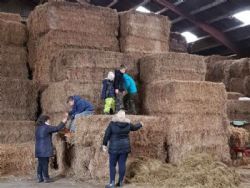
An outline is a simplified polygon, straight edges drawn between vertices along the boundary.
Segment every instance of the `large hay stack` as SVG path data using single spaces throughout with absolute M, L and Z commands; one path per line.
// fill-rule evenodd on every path
M 24 175 L 33 174 L 35 168 L 34 145 L 34 121 L 30 121 L 36 119 L 37 107 L 37 91 L 38 89 L 37 84 L 32 81 L 28 80 L 29 77 L 27 63 L 27 50 L 25 46 L 27 39 L 26 25 L 22 24 L 20 15 L 3 13 L 0 13 L 0 107 L 0 129 L 1 127 L 0 136 L 0 176 L 7 175 Z
M 159 15 L 151 14 L 145 14 L 134 11 L 126 11 L 128 12 L 123 12 L 119 14 L 120 20 L 120 47 L 122 52 L 135 52 L 154 53 L 158 53 L 167 52 L 169 49 L 169 36 L 171 24 L 167 17 Z
M 28 24 L 30 38 L 29 41 L 29 49 L 31 53 L 29 57 L 29 63 L 33 69 L 38 69 L 42 64 L 39 59 L 47 58 L 51 53 L 56 51 L 61 48 L 88 48 L 115 51 L 119 51 L 119 44 L 117 39 L 119 23 L 117 12 L 112 9 L 102 7 L 98 7 L 90 5 L 82 5 L 66 2 L 52 2 L 36 7 L 29 17 Z

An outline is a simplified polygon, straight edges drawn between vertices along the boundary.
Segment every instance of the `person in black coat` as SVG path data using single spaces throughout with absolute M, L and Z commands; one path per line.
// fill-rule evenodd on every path
M 142 123 L 134 124 L 136 125 L 131 124 L 130 120 L 125 117 L 125 112 L 121 110 L 114 117 L 107 128 L 105 132 L 105 135 L 103 140 L 103 144 L 102 148 L 104 152 L 105 150 L 106 152 L 108 143 L 109 143 L 109 157 L 110 179 L 110 184 L 106 185 L 106 188 L 114 188 L 115 186 L 115 182 L 116 166 L 117 162 L 119 166 L 119 180 L 116 186 L 121 187 L 123 183 L 123 180 L 125 175 L 126 167 L 126 163 L 128 155 L 131 151 L 130 141 L 129 136 L 130 131 L 136 131 L 142 128 Z
M 64 118 L 61 123 L 57 126 L 51 126 L 50 123 L 50 117 L 46 115 L 41 115 L 38 119 L 36 124 L 35 137 L 35 157 L 38 158 L 38 162 L 37 173 L 38 181 L 39 183 L 43 182 L 47 183 L 51 182 L 50 177 L 49 179 L 48 169 L 49 157 L 52 157 L 53 155 L 52 134 L 61 130 L 65 127 L 65 123 L 67 122 L 67 118 Z
M 114 88 L 115 89 L 116 99 L 115 104 L 116 102 L 116 106 L 115 108 L 116 112 L 117 112 L 122 109 L 124 108 L 123 105 L 123 96 L 125 91 L 124 86 L 123 74 L 126 73 L 127 67 L 125 65 L 121 65 L 119 70 L 115 70 Z

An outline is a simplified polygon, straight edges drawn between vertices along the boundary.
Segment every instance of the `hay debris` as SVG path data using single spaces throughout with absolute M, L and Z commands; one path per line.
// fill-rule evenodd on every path
M 0 143 L 3 144 L 18 144 L 26 142 L 34 141 L 35 123 L 36 122 L 30 121 L 0 121 L 0 130 L 1 128 L 0 135 Z
M 34 174 L 35 168 L 35 163 L 34 146 L 35 146 L 34 142 L 26 142 L 28 143 L 16 144 L 0 144 L 0 175 L 12 175 L 16 176 L 23 175 L 29 175 Z
M 169 80 L 194 80 L 201 81 L 205 80 L 206 67 L 202 56 L 193 55 L 180 53 L 169 52 L 171 53 L 160 54 L 156 54 L 144 57 L 140 61 L 140 77 L 141 81 L 145 83 L 149 83 L 154 81 Z
M 242 128 L 232 127 L 234 126 L 229 126 L 230 138 L 230 143 L 229 143 L 231 147 L 245 147 L 249 142 L 249 133 L 246 129 Z
M 0 109 L 0 119 L 7 121 L 10 120 L 10 121 L 25 120 L 35 120 L 36 117 L 37 107 L 38 85 L 35 82 L 27 80 L 12 79 L 1 77 L 0 80 L 0 103 L 3 108 Z
M 127 170 L 126 179 L 128 182 L 132 183 L 150 185 L 153 187 L 176 188 L 191 188 L 189 187 L 198 188 L 202 187 L 207 188 L 220 188 L 237 187 L 240 183 L 240 178 L 234 169 L 228 167 L 224 164 L 220 162 L 214 160 L 210 155 L 204 154 L 200 154 L 196 155 L 191 155 L 178 166 L 173 166 L 169 164 L 165 164 L 157 160 L 148 159 L 142 158 L 138 158 L 131 160 Z

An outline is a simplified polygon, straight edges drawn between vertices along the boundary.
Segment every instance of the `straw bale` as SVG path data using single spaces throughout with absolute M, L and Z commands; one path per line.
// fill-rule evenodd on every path
M 229 137 L 228 128 L 229 123 L 226 120 L 226 115 L 208 114 L 203 115 L 197 114 L 183 114 L 179 113 L 179 114 L 164 115 L 167 119 L 166 122 L 169 126 L 167 133 L 167 142 L 168 150 L 169 162 L 175 164 L 179 164 L 182 160 L 186 158 L 188 154 L 204 152 L 208 153 L 212 155 L 219 160 L 227 162 L 230 162 L 230 157 L 229 153 L 228 140 Z M 197 111 L 201 109 L 198 107 Z
M 179 33 L 173 32 L 170 33 L 169 51 L 174 52 L 187 52 L 188 50 L 186 39 Z
M 245 120 L 250 121 L 250 101 L 244 101 L 232 100 L 228 100 L 227 103 L 227 112 L 229 119 L 233 121 L 234 120 Z
M 163 115 L 167 113 L 188 114 L 212 114 L 223 115 L 225 112 L 226 98 L 226 94 L 224 85 L 215 83 L 208 82 L 188 81 L 163 81 L 155 82 L 146 86 L 144 92 L 143 104 L 143 108 L 146 114 L 161 114 Z
M 27 35 L 26 26 L 23 24 L 19 22 L 11 21 L 5 21 L 1 19 L 0 20 L 0 43 L 3 44 L 11 44 L 18 45 L 22 46 L 27 40 Z
M 231 64 L 230 69 L 230 77 L 240 78 L 244 78 L 246 76 L 250 75 L 250 63 L 249 58 L 241 58 L 243 59 L 236 60 Z
M 240 78 L 231 78 L 229 82 L 229 91 L 237 92 L 242 93 L 244 93 L 245 89 L 244 91 L 244 79 Z
M 152 39 L 162 41 L 167 41 L 169 36 L 170 31 L 171 23 L 166 16 L 151 14 L 145 14 L 132 10 L 134 11 L 130 11 L 122 12 L 119 14 L 120 22 L 120 32 L 122 37 L 131 36 L 139 37 L 147 39 Z
M 0 119 L 3 120 L 35 120 L 37 109 L 37 103 L 38 87 L 36 83 L 32 81 L 26 80 L 11 79 L 2 77 L 0 79 L 0 103 L 2 108 L 0 110 Z
M 10 21 L 21 22 L 21 16 L 18 14 L 8 13 L 0 12 L 0 19 L 4 20 L 5 21 Z
M 140 60 L 140 80 L 145 83 L 149 83 L 155 81 L 176 79 L 177 80 L 192 80 L 203 81 L 205 78 L 206 67 L 202 56 L 193 55 L 181 53 L 170 52 L 170 53 L 150 55 L 145 57 Z
M 231 144 L 230 142 L 231 147 L 245 147 L 247 142 L 248 144 L 249 142 L 249 133 L 246 129 L 242 128 L 232 127 L 234 126 L 229 126 L 230 138 Z
M 12 78 L 27 79 L 28 77 L 28 71 L 26 63 L 27 63 L 27 56 L 26 58 L 27 53 L 25 48 L 24 47 L 8 46 L 0 45 L 0 77 L 7 77 Z
M 230 100 L 237 100 L 241 97 L 244 97 L 244 95 L 240 93 L 234 92 L 227 92 L 227 99 Z
M 250 97 L 250 76 L 246 76 L 244 79 L 244 84 L 243 82 L 244 86 L 244 94 L 248 97 Z
M 226 56 L 216 55 L 212 55 L 210 56 L 206 56 L 205 61 L 205 63 L 210 64 L 212 64 L 218 61 L 228 60 L 232 57 Z
M 1 128 L 0 135 L 0 143 L 3 144 L 7 144 L 22 143 L 32 141 L 34 140 L 34 136 L 35 122 L 31 121 L 0 121 L 0 130 Z
M 216 160 L 208 154 L 203 153 L 201 154 L 188 156 L 188 158 L 182 162 L 179 166 L 174 166 L 167 164 L 163 163 L 160 161 L 151 159 L 143 158 L 136 158 L 130 161 L 128 167 L 126 175 L 126 179 L 129 183 L 142 184 L 144 185 L 142 187 L 175 188 L 198 188 L 202 187 L 211 188 L 220 188 L 237 187 L 240 183 L 240 177 L 233 168 L 230 168 L 224 164 Z
M 126 36 L 128 37 L 121 37 L 120 40 L 120 46 L 121 52 L 134 52 L 153 53 L 163 53 L 168 51 L 168 43 L 166 42 L 150 39 L 147 39 L 138 37 L 130 36 Z
M 30 35 L 36 38 L 52 30 L 68 31 L 73 34 L 74 32 L 87 33 L 94 33 L 95 36 L 108 36 L 116 37 L 118 34 L 119 21 L 117 12 L 113 9 L 88 5 L 81 5 L 73 3 L 65 2 L 53 2 L 51 3 L 47 3 L 43 5 L 37 7 L 30 15 L 28 21 L 28 26 L 30 31 Z
M 101 84 L 89 83 L 80 82 L 76 81 L 74 82 L 62 81 L 64 82 L 59 82 L 51 83 L 47 89 L 42 93 L 42 97 L 41 101 L 42 107 L 43 112 L 48 114 L 53 113 L 64 112 L 67 110 L 67 106 L 66 101 L 69 96 L 74 95 L 79 95 L 93 103 L 97 112 L 101 110 L 102 106 L 102 102 L 99 94 L 101 90 Z
M 95 115 L 77 120 L 77 127 L 75 135 L 75 156 L 74 161 L 72 166 L 75 178 L 83 180 L 94 179 L 99 180 L 108 177 L 108 154 L 101 152 L 100 147 L 101 147 L 105 129 L 108 125 L 111 120 L 110 116 Z M 162 118 L 155 117 L 137 116 L 128 116 L 129 119 L 131 119 L 132 123 L 137 123 L 141 121 L 144 125 L 142 129 L 138 131 L 131 134 L 131 141 L 132 151 L 131 156 L 142 157 L 148 157 L 157 159 L 165 161 L 167 156 L 164 143 L 165 143 L 166 127 L 164 123 Z
M 16 144 L 0 144 L 0 175 L 29 175 L 34 174 L 35 168 L 34 143 L 32 142 L 26 142 L 28 143 Z
M 95 50 L 89 50 L 83 49 L 85 50 L 71 49 L 66 49 L 59 51 L 61 52 L 55 55 L 50 63 L 53 65 L 50 74 L 51 81 L 60 81 L 64 80 L 81 81 L 99 83 L 107 76 L 108 72 L 119 68 L 121 64 L 125 64 L 128 68 L 128 73 L 132 75 L 133 77 L 137 78 L 139 74 L 138 67 L 138 58 L 129 55 L 116 52 L 112 52 Z

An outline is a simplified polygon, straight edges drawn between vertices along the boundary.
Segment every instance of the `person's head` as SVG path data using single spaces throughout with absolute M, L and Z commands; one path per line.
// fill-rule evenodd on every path
M 68 105 L 72 107 L 74 104 L 74 98 L 75 97 L 72 96 L 68 97 L 67 102 Z
M 127 118 L 124 110 L 121 110 L 119 111 L 113 116 L 112 121 L 117 122 L 121 122 L 130 123 L 130 120 Z
M 119 70 L 121 71 L 119 72 L 125 73 L 127 69 L 127 67 L 123 64 L 121 65 Z
M 46 124 L 44 123 L 49 124 L 50 124 L 50 117 L 47 115 L 40 115 L 36 123 L 36 126 L 40 126 Z
M 113 81 L 115 77 L 115 76 L 114 72 L 110 71 L 108 74 L 107 79 Z

